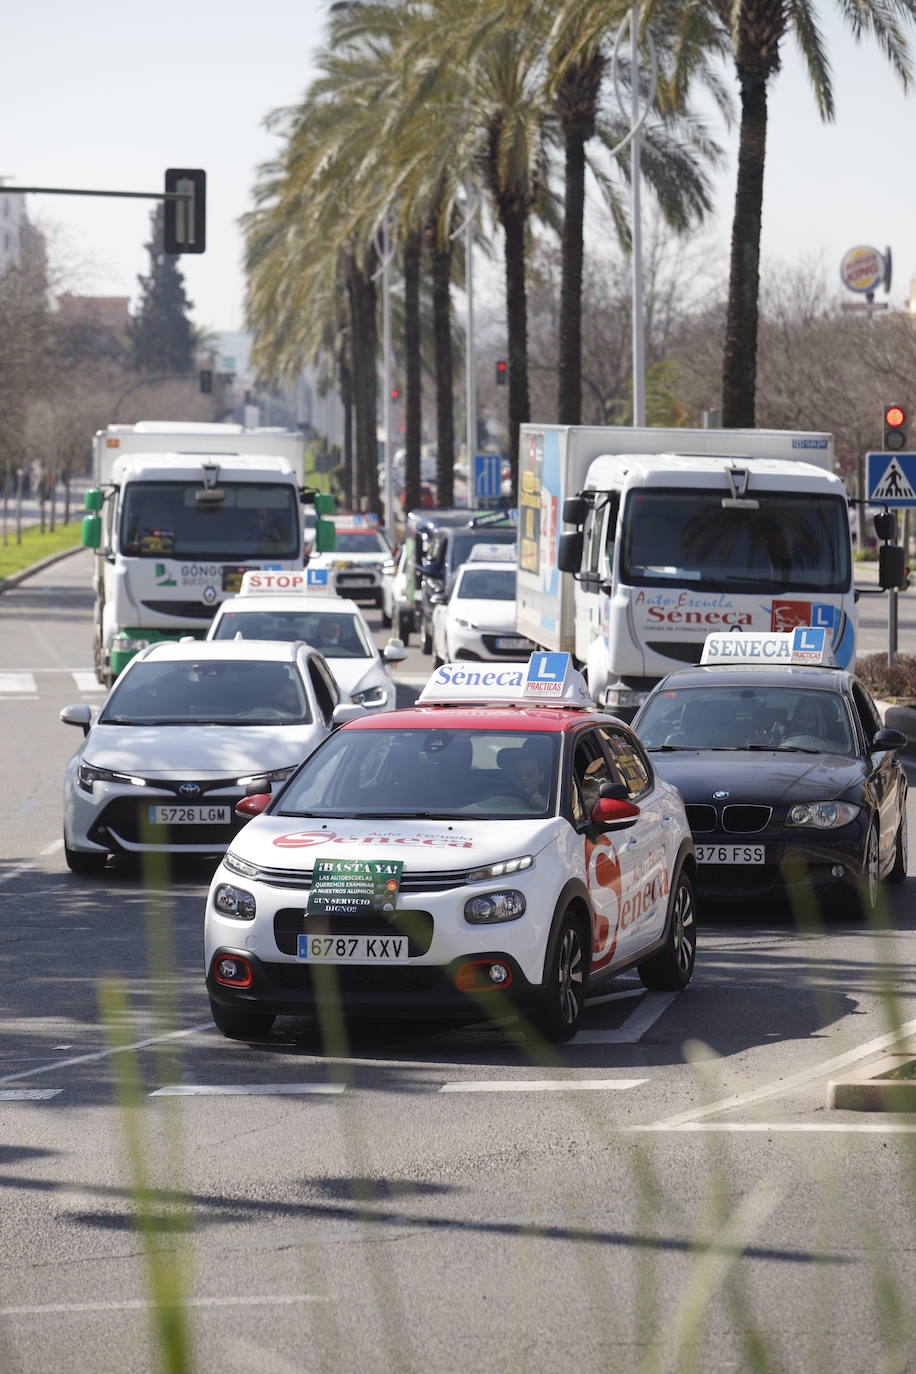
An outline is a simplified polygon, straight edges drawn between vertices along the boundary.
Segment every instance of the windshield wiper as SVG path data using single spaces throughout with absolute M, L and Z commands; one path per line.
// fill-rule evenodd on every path
M 456 819 L 465 820 L 469 818 L 466 812 L 451 813 L 438 811 L 434 812 L 428 811 L 399 811 L 391 812 L 353 813 L 351 819 L 364 819 L 368 820 L 383 819 L 414 819 L 445 820 Z
M 817 755 L 825 751 L 820 750 L 807 747 L 782 745 L 778 745 L 777 750 L 781 752 L 803 752 L 807 754 L 812 754 Z

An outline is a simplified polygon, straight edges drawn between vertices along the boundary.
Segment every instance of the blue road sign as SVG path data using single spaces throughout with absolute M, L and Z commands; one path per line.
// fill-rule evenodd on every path
M 474 495 L 476 499 L 498 498 L 500 494 L 502 460 L 500 454 L 474 454 L 474 460 L 473 483 Z
M 916 453 L 892 452 L 871 452 L 866 454 L 868 500 L 875 503 L 885 503 L 896 508 L 916 507 Z

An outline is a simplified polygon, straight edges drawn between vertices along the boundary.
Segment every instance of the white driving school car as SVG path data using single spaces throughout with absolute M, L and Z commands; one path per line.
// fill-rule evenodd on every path
M 354 601 L 321 593 L 328 584 L 328 574 L 309 569 L 303 572 L 249 571 L 243 575 L 240 593 L 221 602 L 208 631 L 207 640 L 272 640 L 289 642 L 304 641 L 320 651 L 330 668 L 345 698 L 370 710 L 388 710 L 395 706 L 396 689 L 386 665 L 403 660 L 407 651 L 398 640 L 390 640 L 380 654 L 361 611 Z
M 234 806 L 253 786 L 268 792 L 273 784 L 287 778 L 337 724 L 364 714 L 362 706 L 341 703 L 338 687 L 321 655 L 306 645 L 242 641 L 209 643 L 163 641 L 147 647 L 131 660 L 107 696 L 94 723 L 87 703 L 69 706 L 60 711 L 62 722 L 83 727 L 84 741 L 66 766 L 63 797 L 65 859 L 73 873 L 101 873 L 109 853 L 221 854 L 241 823 Z
M 433 614 L 433 653 L 436 664 L 454 660 L 527 659 L 535 647 L 530 640 L 518 634 L 515 627 L 516 607 L 516 554 L 513 545 L 475 545 L 468 560 L 459 570 L 446 602 L 434 605 Z
M 384 534 L 376 523 L 370 524 L 367 517 L 355 515 L 347 517 L 334 517 L 335 531 L 335 546 L 333 551 L 322 553 L 312 553 L 309 560 L 309 570 L 327 569 L 331 576 L 333 590 L 341 596 L 373 601 L 379 608 L 383 603 L 382 580 L 382 567 L 391 557 L 391 549 Z
M 206 981 L 215 1023 L 227 1036 L 244 1038 L 268 1031 L 276 1015 L 313 1013 L 324 998 L 340 996 L 345 1015 L 384 1014 L 478 1018 L 521 1011 L 548 1038 L 565 1041 L 577 1032 L 586 994 L 633 964 L 648 988 L 680 989 L 691 979 L 695 954 L 694 849 L 679 792 L 657 776 L 638 739 L 626 725 L 596 709 L 567 655 L 537 653 L 528 663 L 446 664 L 435 670 L 414 708 L 354 720 L 325 740 L 276 796 L 248 796 L 238 809 L 255 817 L 232 841 L 212 880 L 205 915 Z

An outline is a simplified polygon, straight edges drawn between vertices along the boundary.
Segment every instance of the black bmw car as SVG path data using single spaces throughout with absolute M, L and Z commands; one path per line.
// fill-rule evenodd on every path
M 684 668 L 660 682 L 635 716 L 633 726 L 647 748 L 659 773 L 681 790 L 697 850 L 699 896 L 708 900 L 746 901 L 788 899 L 797 911 L 814 898 L 825 915 L 851 906 L 870 916 L 877 910 L 879 881 L 903 882 L 907 871 L 906 778 L 897 754 L 908 742 L 900 731 L 885 729 L 868 690 L 849 672 L 829 667 L 736 665 Z

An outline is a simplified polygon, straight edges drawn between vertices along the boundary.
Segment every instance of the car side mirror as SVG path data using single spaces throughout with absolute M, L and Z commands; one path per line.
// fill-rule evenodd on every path
M 366 714 L 364 707 L 356 703 L 339 703 L 332 711 L 332 722 L 334 726 L 339 726 L 361 717 Z
M 640 814 L 640 809 L 636 804 L 622 798 L 612 797 L 599 797 L 591 809 L 590 817 L 592 824 L 605 828 L 624 829 L 633 825 Z
M 382 652 L 381 656 L 384 662 L 389 663 L 400 662 L 407 658 L 408 652 L 403 643 L 399 638 L 392 638 L 385 646 Z
M 245 797 L 238 802 L 235 807 L 236 815 L 247 819 L 260 814 L 264 811 L 271 800 L 271 794 L 260 792 Z
M 889 750 L 897 751 L 906 748 L 909 743 L 908 737 L 900 730 L 889 728 L 884 728 L 876 732 L 869 747 L 871 752 L 877 752 Z
M 85 703 L 79 703 L 63 707 L 59 714 L 60 720 L 65 724 L 78 726 L 82 728 L 84 736 L 88 734 L 91 727 L 92 718 L 91 707 Z

